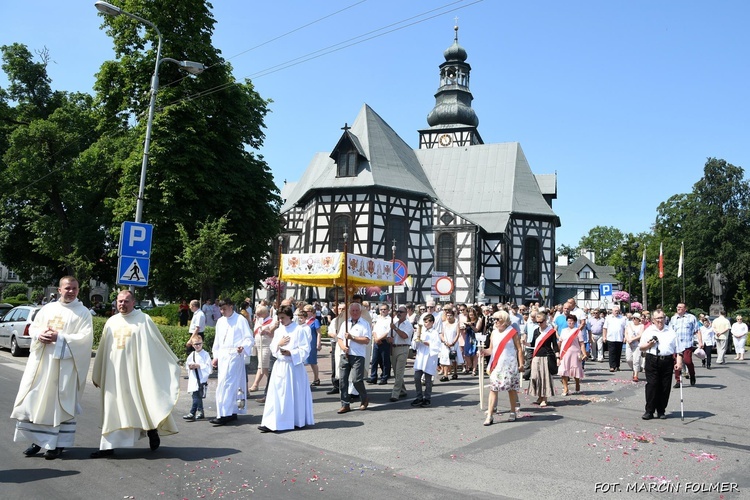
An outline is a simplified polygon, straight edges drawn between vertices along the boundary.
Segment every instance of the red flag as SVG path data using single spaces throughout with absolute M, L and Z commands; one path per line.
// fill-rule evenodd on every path
M 664 276 L 664 265 L 663 252 L 662 243 L 660 243 L 659 264 L 659 278 L 663 278 Z

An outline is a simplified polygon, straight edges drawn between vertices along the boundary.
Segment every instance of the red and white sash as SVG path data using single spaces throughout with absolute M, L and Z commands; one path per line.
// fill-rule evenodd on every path
M 535 357 L 540 347 L 554 334 L 556 334 L 556 330 L 552 327 L 548 327 L 550 328 L 547 332 L 543 334 L 543 336 L 535 341 L 535 347 L 533 353 L 533 357 Z
M 491 362 L 488 372 L 491 373 L 494 369 L 506 345 L 518 332 L 512 327 L 508 327 L 504 333 L 506 334 L 501 341 L 496 349 Z
M 257 334 L 261 334 L 262 330 L 263 332 L 264 327 L 268 326 L 273 322 L 273 318 L 269 315 L 269 316 L 262 320 L 262 321 L 259 326 L 258 325 L 255 329 L 255 333 Z
M 561 351 L 560 356 L 561 360 L 563 358 L 565 354 L 572 344 L 574 340 L 578 338 L 578 336 L 580 329 L 576 329 L 565 342 Z

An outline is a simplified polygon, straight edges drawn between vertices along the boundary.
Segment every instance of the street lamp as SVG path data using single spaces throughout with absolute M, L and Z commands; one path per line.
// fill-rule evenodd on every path
M 141 223 L 145 193 L 145 185 L 149 154 L 156 95 L 159 87 L 158 71 L 161 63 L 165 61 L 176 64 L 179 68 L 193 75 L 199 74 L 205 70 L 205 66 L 201 63 L 190 61 L 180 61 L 170 58 L 161 58 L 162 36 L 155 24 L 137 15 L 125 11 L 107 2 L 99 0 L 94 4 L 99 12 L 115 17 L 124 15 L 150 27 L 155 31 L 158 37 L 158 42 L 155 67 L 151 82 L 150 99 L 140 179 L 135 218 L 136 223 Z

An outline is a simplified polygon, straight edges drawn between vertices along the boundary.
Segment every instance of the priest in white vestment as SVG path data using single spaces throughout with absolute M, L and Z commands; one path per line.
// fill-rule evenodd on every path
M 218 302 L 222 316 L 217 320 L 212 351 L 214 368 L 218 370 L 218 377 L 216 393 L 217 416 L 209 422 L 219 427 L 237 419 L 237 414 L 246 414 L 246 404 L 247 378 L 245 368 L 245 356 L 250 356 L 254 345 L 254 338 L 248 322 L 245 318 L 234 311 L 234 304 L 229 298 Z
M 290 430 L 314 424 L 312 397 L 309 380 L 304 363 L 311 349 L 311 336 L 310 329 L 293 321 L 293 313 L 290 306 L 282 306 L 278 312 L 279 326 L 276 330 L 270 346 L 271 351 L 276 358 L 276 363 L 271 375 L 261 425 L 257 428 L 263 432 Z
M 92 454 L 92 458 L 101 458 L 113 455 L 115 448 L 134 446 L 137 440 L 148 436 L 151 450 L 155 451 L 160 445 L 160 435 L 170 435 L 178 432 L 172 413 L 179 396 L 180 369 L 176 357 L 149 316 L 135 309 L 135 299 L 131 291 L 125 290 L 119 293 L 116 300 L 118 313 L 106 322 L 94 362 L 92 381 L 102 392 L 102 434 L 99 450 Z
M 26 441 L 32 443 L 23 453 L 32 457 L 45 448 L 45 458 L 54 459 L 60 456 L 64 448 L 73 446 L 76 428 L 75 415 L 81 413 L 80 401 L 90 364 L 93 335 L 92 319 L 88 309 L 77 298 L 79 287 L 78 280 L 70 275 L 60 279 L 58 291 L 61 299 L 47 304 L 38 312 L 29 328 L 29 333 L 32 338 L 29 356 L 12 412 L 11 418 L 17 419 L 14 442 Z

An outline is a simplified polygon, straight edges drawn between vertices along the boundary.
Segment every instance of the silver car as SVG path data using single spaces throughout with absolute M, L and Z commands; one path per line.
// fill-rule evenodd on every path
M 11 355 L 15 357 L 28 353 L 31 343 L 31 338 L 29 332 L 29 327 L 41 306 L 27 305 L 15 307 L 6 313 L 0 320 L 0 347 L 2 347 L 10 349 Z

